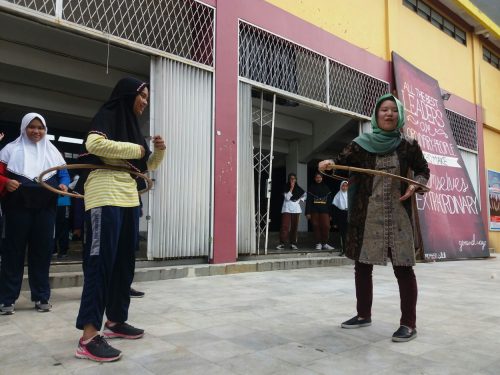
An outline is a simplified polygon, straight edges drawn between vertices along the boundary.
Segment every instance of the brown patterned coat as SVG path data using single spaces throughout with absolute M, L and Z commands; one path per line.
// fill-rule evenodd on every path
M 372 198 L 375 176 L 361 173 L 351 173 L 349 177 L 349 186 L 348 195 L 349 201 L 347 242 L 345 251 L 348 258 L 372 264 L 386 264 L 387 258 L 387 248 L 382 251 L 376 250 L 371 254 L 366 255 L 366 249 L 370 248 L 371 244 L 362 244 L 365 237 L 374 237 L 374 233 L 370 233 L 370 236 L 365 236 L 365 232 L 369 201 L 379 197 L 378 191 Z M 409 170 L 413 171 L 415 180 L 425 184 L 429 178 L 430 170 L 417 141 L 403 139 L 395 151 L 399 165 L 399 175 L 407 178 Z M 377 155 L 367 151 L 352 141 L 334 160 L 335 164 L 375 170 L 377 165 Z M 409 266 L 415 264 L 415 249 L 411 246 L 404 246 L 404 248 L 393 249 L 393 264 Z M 410 221 L 412 216 L 411 199 L 401 202 L 407 214 Z M 400 196 L 404 195 L 408 185 L 404 182 L 400 182 Z M 362 260 L 359 258 L 363 248 Z M 387 227 L 382 230 L 387 232 Z M 413 236 L 408 232 L 406 235 Z

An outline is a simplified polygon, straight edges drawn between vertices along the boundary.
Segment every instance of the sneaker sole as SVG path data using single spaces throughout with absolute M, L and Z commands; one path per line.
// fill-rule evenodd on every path
M 392 341 L 395 342 L 407 342 L 412 340 L 416 338 L 417 336 L 417 334 L 415 334 L 407 338 L 392 337 Z
M 130 296 L 130 298 L 144 298 L 144 295 L 140 296 Z
M 144 333 L 137 335 L 127 335 L 113 332 L 109 331 L 104 331 L 103 334 L 104 337 L 108 339 L 120 338 L 125 339 L 129 339 L 133 340 L 141 338 L 144 336 Z
M 353 325 L 341 324 L 341 327 L 345 329 L 353 329 L 360 328 L 364 327 L 371 326 L 372 323 L 370 322 L 371 323 L 366 323 Z
M 91 360 L 97 362 L 111 362 L 119 360 L 122 356 L 122 353 L 115 357 L 105 358 L 97 357 L 87 352 L 82 352 L 77 350 L 75 354 L 75 357 L 81 359 L 86 359 Z

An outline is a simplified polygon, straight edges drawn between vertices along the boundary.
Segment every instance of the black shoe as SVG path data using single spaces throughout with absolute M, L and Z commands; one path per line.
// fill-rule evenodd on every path
M 4 304 L 0 304 L 0 315 L 11 315 L 15 313 L 15 311 L 14 304 L 10 304 L 8 305 Z
M 68 258 L 68 254 L 58 254 L 57 257 L 58 260 L 64 259 Z
M 45 301 L 39 301 L 35 302 L 35 310 L 39 312 L 47 312 L 51 311 L 52 307 L 52 306 L 49 302 L 44 300 Z
M 145 294 L 144 292 L 138 291 L 132 288 L 130 288 L 130 297 L 133 298 L 143 298 Z
M 144 336 L 144 330 L 136 328 L 126 323 L 118 323 L 111 327 L 106 323 L 103 331 L 103 335 L 107 338 L 115 338 L 134 339 L 138 339 Z
M 83 344 L 82 339 L 80 339 L 75 355 L 78 358 L 85 359 L 89 359 L 98 362 L 110 362 L 115 361 L 121 358 L 121 351 L 118 350 L 109 345 L 105 339 L 101 335 L 96 335 L 89 343 Z
M 394 333 L 392 337 L 392 341 L 397 342 L 406 342 L 411 340 L 417 337 L 417 333 L 416 329 L 412 329 L 406 326 L 402 325 L 401 325 L 398 330 Z
M 351 329 L 364 327 L 372 325 L 371 324 L 371 318 L 364 319 L 360 319 L 356 316 L 342 323 L 341 326 L 342 328 Z

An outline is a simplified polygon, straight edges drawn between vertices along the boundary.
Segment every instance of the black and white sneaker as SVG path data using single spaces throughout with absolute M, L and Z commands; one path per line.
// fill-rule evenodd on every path
M 36 302 L 35 303 L 35 310 L 38 312 L 47 312 L 51 311 L 52 307 L 52 305 L 47 301 L 38 301 Z
M 402 325 L 401 325 L 397 331 L 393 333 L 392 340 L 394 342 L 406 342 L 411 340 L 417 337 L 417 333 L 416 329 L 412 329 L 406 326 Z
M 143 298 L 145 294 L 144 292 L 139 291 L 132 288 L 130 288 L 130 297 L 133 298 Z
M 144 330 L 136 328 L 124 322 L 125 323 L 117 323 L 113 326 L 110 326 L 107 322 L 103 331 L 103 335 L 108 338 L 138 339 L 144 336 Z
M 6 304 L 0 304 L 0 315 L 11 315 L 15 313 L 14 304 L 4 305 Z
M 121 351 L 118 350 L 109 345 L 105 339 L 101 335 L 96 335 L 85 345 L 82 339 L 80 339 L 75 355 L 78 358 L 85 359 L 89 359 L 98 362 L 111 362 L 120 359 L 122 355 Z
M 291 244 L 291 249 L 294 250 L 298 250 L 299 249 L 297 245 L 295 244 Z
M 357 316 L 354 317 L 342 323 L 341 326 L 342 328 L 349 329 L 359 328 L 369 326 L 371 325 L 371 318 L 363 319 L 361 319 Z
M 285 245 L 284 244 L 280 244 L 275 248 L 278 250 L 283 250 L 285 249 Z

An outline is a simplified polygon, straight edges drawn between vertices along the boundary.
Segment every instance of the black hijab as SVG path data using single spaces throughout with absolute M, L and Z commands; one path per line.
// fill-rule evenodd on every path
M 148 84 L 131 77 L 127 77 L 122 79 L 117 83 L 112 92 L 109 99 L 102 105 L 93 119 L 87 136 L 91 134 L 99 134 L 110 140 L 114 141 L 135 143 L 144 147 L 145 151 L 144 157 L 140 159 L 134 159 L 124 160 L 131 168 L 139 172 L 145 172 L 147 169 L 147 161 L 151 153 L 149 146 L 144 137 L 140 129 L 137 117 L 134 112 L 133 108 L 136 96 L 140 94 L 145 87 L 150 88 Z M 79 163 L 90 164 L 103 164 L 102 160 L 97 156 L 89 153 L 84 144 L 83 151 L 79 156 Z M 80 194 L 84 194 L 84 185 L 91 170 L 82 170 L 77 184 L 74 190 Z
M 329 188 L 323 181 L 320 183 L 316 183 L 315 179 L 312 184 L 309 186 L 308 193 L 310 193 L 317 198 L 323 198 L 328 196 L 331 192 Z M 318 173 L 317 172 L 314 176 L 315 178 L 317 174 L 322 175 Z
M 283 193 L 287 193 L 289 192 L 291 187 L 290 180 L 291 176 L 295 177 L 296 181 L 294 188 L 292 191 L 292 196 L 290 200 L 292 201 L 296 201 L 300 199 L 303 195 L 306 192 L 298 185 L 297 181 L 297 177 L 295 173 L 291 173 L 288 175 L 287 182 L 283 188 Z
M 149 146 L 144 137 L 140 129 L 137 117 L 134 112 L 133 108 L 136 96 L 140 94 L 145 87 L 150 88 L 148 84 L 131 77 L 121 79 L 113 90 L 109 99 L 101 107 L 93 118 L 88 135 L 93 134 L 98 134 L 103 135 L 106 139 L 116 141 L 133 143 L 144 146 L 145 154 L 142 159 L 130 159 L 125 161 L 130 167 L 138 171 L 143 172 L 147 171 L 147 161 L 151 153 Z M 86 149 L 82 156 L 88 156 L 85 161 L 95 163 L 102 164 L 99 158 L 94 155 L 89 154 Z

